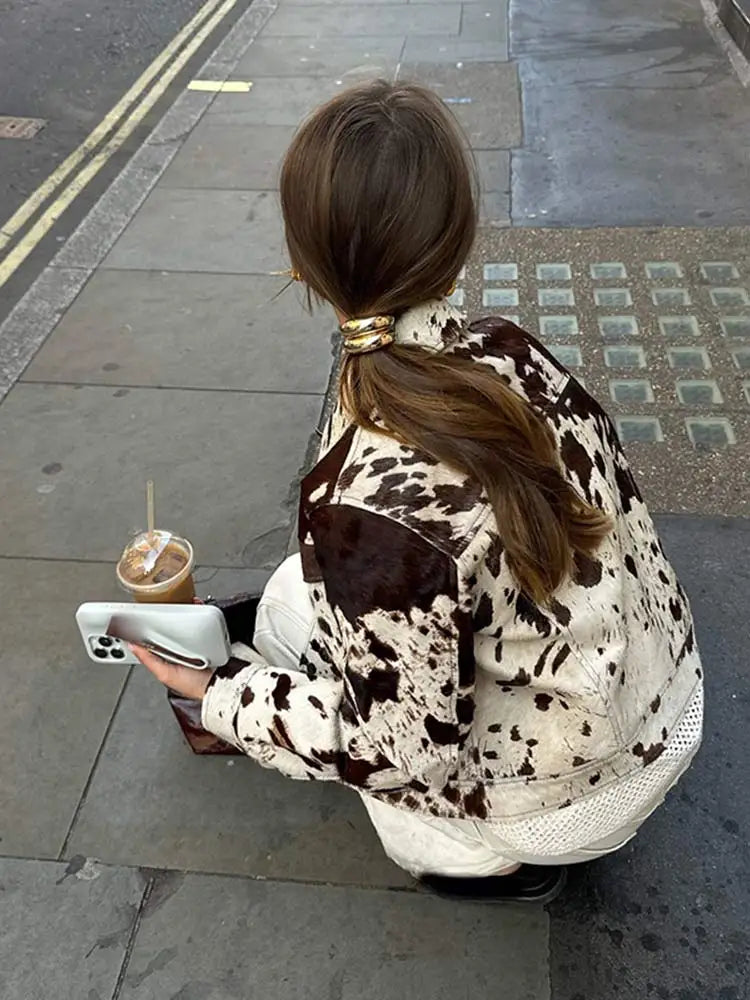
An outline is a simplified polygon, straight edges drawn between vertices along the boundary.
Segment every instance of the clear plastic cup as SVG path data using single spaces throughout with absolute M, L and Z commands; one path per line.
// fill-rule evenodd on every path
M 116 568 L 118 583 L 139 603 L 191 604 L 196 596 L 193 575 L 194 551 L 189 541 L 166 531 L 155 530 L 151 532 L 144 531 L 132 539 L 123 551 Z

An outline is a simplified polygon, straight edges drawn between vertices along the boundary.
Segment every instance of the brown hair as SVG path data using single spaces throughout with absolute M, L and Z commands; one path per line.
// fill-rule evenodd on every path
M 395 314 L 445 294 L 455 280 L 472 246 L 477 226 L 475 175 L 457 125 L 438 97 L 418 86 L 377 82 L 346 91 L 316 111 L 298 131 L 286 155 L 281 176 L 281 200 L 291 261 L 312 293 L 348 317 Z M 372 417 L 376 414 L 391 436 L 462 472 L 483 486 L 494 509 L 509 566 L 521 588 L 540 604 L 548 600 L 572 570 L 575 553 L 591 553 L 610 529 L 608 516 L 583 500 L 563 477 L 554 438 L 545 421 L 488 366 L 450 354 L 434 354 L 414 345 L 396 344 L 369 354 L 345 356 L 339 387 L 344 408 L 358 425 L 383 433 Z

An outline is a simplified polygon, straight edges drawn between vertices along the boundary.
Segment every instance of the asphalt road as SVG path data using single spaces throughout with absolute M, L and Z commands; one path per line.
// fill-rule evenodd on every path
M 31 140 L 0 139 L 0 225 L 6 221 L 67 155 L 79 145 L 166 45 L 202 6 L 204 0 L 0 0 L 0 115 L 44 118 L 48 125 Z M 8 311 L 123 165 L 162 113 L 252 0 L 240 0 L 185 68 L 128 143 L 58 222 L 54 229 L 8 283 L 0 291 L 0 320 Z

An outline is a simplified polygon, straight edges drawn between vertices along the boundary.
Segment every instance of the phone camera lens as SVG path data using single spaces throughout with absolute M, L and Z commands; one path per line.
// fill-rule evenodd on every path
M 111 647 L 113 644 L 113 640 L 109 637 L 105 636 L 101 636 L 98 641 L 99 641 L 100 646 L 107 648 Z
M 111 650 L 111 656 L 117 659 L 121 659 L 125 658 L 125 652 L 122 648 L 116 647 Z
M 98 647 L 93 650 L 95 656 L 101 659 L 108 658 L 109 654 L 107 650 Z

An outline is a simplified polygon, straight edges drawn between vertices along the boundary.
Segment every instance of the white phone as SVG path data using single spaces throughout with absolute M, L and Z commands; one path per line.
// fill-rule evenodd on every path
M 152 651 L 168 662 L 197 669 L 222 666 L 231 656 L 230 640 L 223 614 L 216 606 L 195 604 L 184 605 L 90 602 L 81 605 L 76 613 L 76 619 L 87 653 L 92 660 L 102 663 L 133 664 L 138 662 L 126 643 L 135 643 Z

